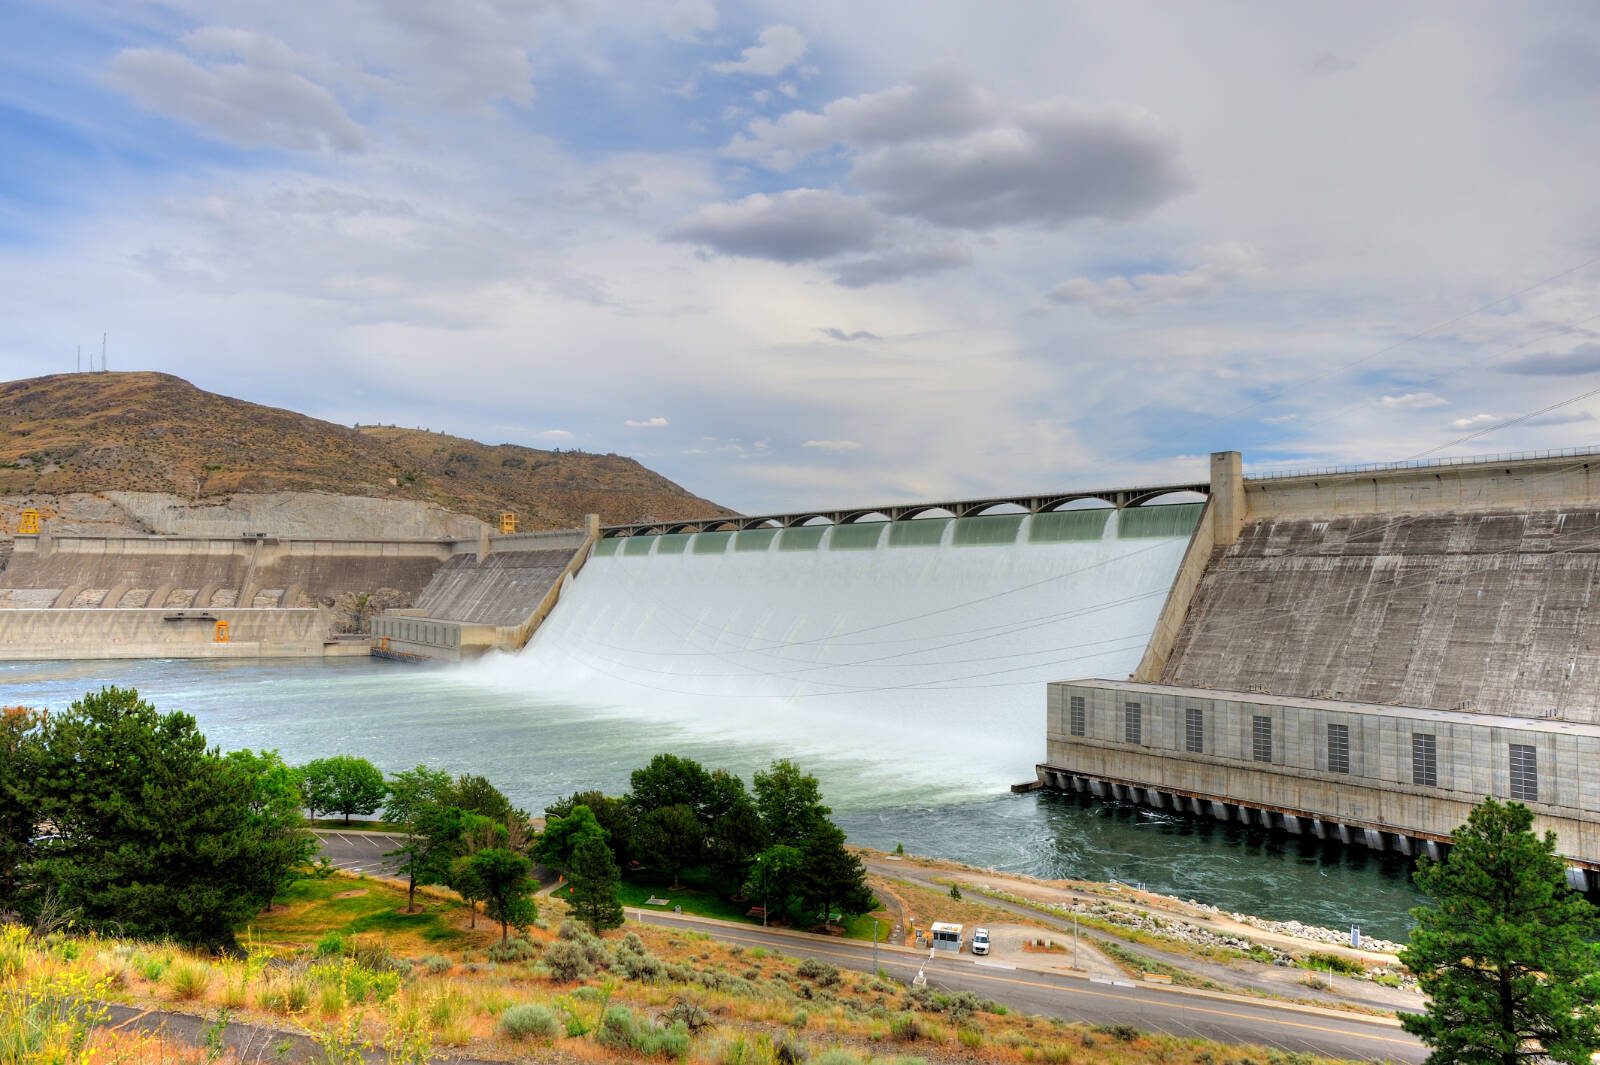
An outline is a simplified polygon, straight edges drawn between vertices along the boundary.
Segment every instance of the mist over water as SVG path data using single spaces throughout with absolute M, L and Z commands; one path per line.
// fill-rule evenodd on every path
M 915 521 L 891 543 L 894 526 L 796 530 L 743 540 L 723 533 L 617 542 L 590 561 L 525 652 L 447 668 L 364 659 L 242 662 L 152 661 L 0 664 L 0 701 L 58 708 L 103 683 L 134 686 L 161 708 L 191 712 L 211 741 L 225 748 L 276 748 L 293 763 L 333 753 L 360 753 L 389 771 L 424 763 L 453 772 L 482 773 L 531 811 L 578 789 L 626 790 L 629 771 L 666 749 L 748 776 L 777 757 L 794 757 L 818 776 L 842 826 L 856 842 L 1039 875 L 1121 880 L 1242 911 L 1399 937 L 1416 898 L 1400 861 L 1074 797 L 1007 793 L 1043 757 L 1045 681 L 1089 676 L 1124 676 L 1135 666 L 1185 547 L 1193 509 L 1164 507 L 1135 512 Z

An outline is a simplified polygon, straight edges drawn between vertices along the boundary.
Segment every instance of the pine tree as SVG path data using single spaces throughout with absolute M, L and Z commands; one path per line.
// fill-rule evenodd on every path
M 571 905 L 578 918 L 597 934 L 608 929 L 619 927 L 624 923 L 624 913 L 620 898 L 620 872 L 606 842 L 598 836 L 586 836 L 580 841 L 573 854 L 570 880 L 571 888 Z
M 529 878 L 531 863 L 526 857 L 502 848 L 488 848 L 475 853 L 467 860 L 473 880 L 481 889 L 488 916 L 501 924 L 502 944 L 507 943 L 510 927 L 524 929 L 538 917 L 537 908 L 531 897 L 535 885 Z
M 1567 885 L 1554 834 L 1535 835 L 1527 806 L 1488 799 L 1473 811 L 1467 823 L 1455 832 L 1452 849 L 1443 863 L 1421 861 L 1415 880 L 1435 903 L 1412 911 L 1418 923 L 1400 960 L 1416 974 L 1429 1002 L 1426 1014 L 1401 1014 L 1402 1026 L 1432 1048 L 1429 1065 L 1506 1065 L 1537 1060 L 1585 1064 L 1600 1045 L 1600 950 L 1593 941 L 1600 929 L 1595 908 Z

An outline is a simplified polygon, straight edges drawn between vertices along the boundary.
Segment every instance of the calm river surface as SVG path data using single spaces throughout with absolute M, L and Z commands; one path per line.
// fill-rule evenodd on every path
M 477 667 L 431 668 L 356 658 L 324 661 L 235 662 L 153 661 L 0 664 L 0 703 L 59 708 L 104 683 L 135 687 L 161 709 L 192 713 L 211 742 L 225 748 L 277 748 L 291 763 L 335 753 L 359 754 L 390 771 L 417 765 L 484 774 L 520 805 L 536 812 L 552 799 L 594 786 L 618 794 L 626 789 L 629 771 L 667 750 L 748 776 L 775 758 L 793 756 L 818 776 L 840 823 L 855 842 L 891 850 L 897 842 L 917 853 L 1027 874 L 1123 881 L 1239 911 L 1341 928 L 1357 923 L 1369 934 L 1401 939 L 1410 925 L 1405 912 L 1418 901 L 1405 862 L 1181 818 L 1044 794 L 1011 795 L 994 784 L 940 769 L 957 763 L 924 757 L 930 743 L 947 744 L 958 757 L 964 737 L 944 734 L 896 746 L 877 743 L 860 748 L 847 733 L 795 739 L 806 710 L 801 705 L 782 726 L 757 721 L 708 728 L 694 718 L 542 699 L 517 675 Z M 1014 780 L 1032 778 L 1032 761 L 1024 758 L 1015 766 Z

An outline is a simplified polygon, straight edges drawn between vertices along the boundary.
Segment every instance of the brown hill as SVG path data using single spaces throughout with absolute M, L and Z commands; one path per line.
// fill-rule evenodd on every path
M 179 378 L 157 372 L 52 375 L 0 384 L 0 495 L 149 491 L 207 500 L 243 492 L 306 491 L 428 502 L 492 522 L 503 508 L 518 512 L 522 529 L 572 527 L 587 513 L 599 513 L 606 524 L 729 513 L 723 508 L 697 497 L 630 458 L 572 451 L 552 452 L 510 445 L 491 445 L 428 431 L 381 427 L 352 428 L 204 391 Z

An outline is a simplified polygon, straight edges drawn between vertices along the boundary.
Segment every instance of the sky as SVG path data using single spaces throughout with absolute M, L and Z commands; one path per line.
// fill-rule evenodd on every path
M 208 389 L 341 422 L 419 425 L 486 441 L 630 454 L 699 494 L 746 512 L 1182 481 L 1203 473 L 1207 452 L 1240 449 L 1250 471 L 1600 444 L 1600 303 L 1600 9 L 1589 3 L 1159 3 L 641 0 L 10 1 L 0 6 L 0 378 L 69 371 L 107 342 L 110 369 L 170 371 Z

